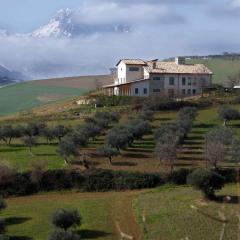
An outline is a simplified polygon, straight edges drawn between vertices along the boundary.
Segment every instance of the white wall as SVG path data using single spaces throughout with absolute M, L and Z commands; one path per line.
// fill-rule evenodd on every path
M 118 66 L 118 78 L 115 82 L 115 84 L 120 84 L 133 81 L 133 80 L 137 80 L 145 78 L 144 77 L 144 70 L 142 65 L 127 65 L 123 62 L 120 62 Z M 128 69 L 132 67 L 140 68 L 139 69 L 139 71 L 131 71 Z
M 120 62 L 118 66 L 118 76 L 117 83 L 115 81 L 115 84 L 118 84 L 126 83 L 126 75 L 127 67 L 125 63 L 121 62 Z
M 150 82 L 149 80 L 145 80 L 145 81 L 136 82 L 131 84 L 131 88 L 132 96 L 141 96 L 141 97 L 145 96 L 149 96 L 149 82 Z M 138 94 L 135 94 L 135 88 L 138 88 Z M 144 88 L 148 89 L 147 90 L 147 94 L 144 94 Z
M 210 87 L 212 83 L 211 80 L 211 75 L 207 75 L 187 74 L 157 74 L 151 74 L 150 76 L 151 80 L 150 85 L 150 92 L 153 92 L 153 89 L 159 88 L 164 94 L 168 95 L 169 91 L 170 90 L 174 91 L 175 96 L 200 94 L 202 90 L 202 87 Z M 174 80 L 174 85 L 170 85 L 169 82 L 170 77 L 174 77 L 175 81 Z M 159 77 L 157 76 L 161 77 L 161 80 L 153 80 L 153 77 Z M 185 85 L 181 84 L 183 83 L 182 79 L 185 78 Z M 185 94 L 184 95 L 183 89 L 185 90 Z M 204 86 L 203 84 L 204 81 Z

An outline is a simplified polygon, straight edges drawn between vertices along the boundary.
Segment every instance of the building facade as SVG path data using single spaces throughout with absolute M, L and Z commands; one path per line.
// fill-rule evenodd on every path
M 145 97 L 155 95 L 162 95 L 172 97 L 185 97 L 195 95 L 202 93 L 203 89 L 211 87 L 213 74 L 204 64 L 185 64 L 184 58 L 176 58 L 174 62 L 162 62 L 157 60 L 148 61 L 144 61 L 140 59 L 122 59 L 117 64 L 117 77 L 114 81 L 113 85 L 104 86 L 103 88 L 106 94 L 110 95 L 125 96 L 136 96 Z

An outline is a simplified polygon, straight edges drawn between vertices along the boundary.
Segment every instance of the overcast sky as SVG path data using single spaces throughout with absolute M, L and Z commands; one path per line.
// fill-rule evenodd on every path
M 104 33 L 93 36 L 83 36 L 78 39 L 70 40 L 45 40 L 33 41 L 29 39 L 21 39 L 14 37 L 0 38 L 0 63 L 22 71 L 36 68 L 36 72 L 49 71 L 54 75 L 58 68 L 62 68 L 62 73 L 67 75 L 78 74 L 103 73 L 116 62 L 118 58 L 126 57 L 157 58 L 161 59 L 177 55 L 202 54 L 220 53 L 224 51 L 235 51 L 240 52 L 240 36 L 239 32 L 240 14 L 240 0 L 86 0 L 43 0 L 39 1 L 29 0 L 0 0 L 0 29 L 5 29 L 12 33 L 26 33 L 31 32 L 40 26 L 48 23 L 58 10 L 66 8 L 77 10 L 76 19 L 86 26 L 103 26 L 115 24 L 124 24 L 131 27 L 132 32 L 128 34 L 118 34 Z

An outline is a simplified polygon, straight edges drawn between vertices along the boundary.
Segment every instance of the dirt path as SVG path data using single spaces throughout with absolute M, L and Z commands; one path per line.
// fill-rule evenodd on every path
M 122 232 L 128 235 L 133 236 L 135 240 L 142 240 L 143 238 L 142 232 L 140 227 L 138 223 L 137 222 L 135 214 L 133 207 L 133 203 L 134 199 L 138 196 L 139 192 L 137 194 L 136 192 L 125 196 L 118 199 L 114 199 L 112 207 L 113 212 L 112 213 L 113 222 L 115 223 L 115 229 L 114 236 L 116 236 L 118 240 L 119 238 L 120 240 L 120 233 L 118 228 L 116 225 L 117 221 L 119 224 L 119 226 Z

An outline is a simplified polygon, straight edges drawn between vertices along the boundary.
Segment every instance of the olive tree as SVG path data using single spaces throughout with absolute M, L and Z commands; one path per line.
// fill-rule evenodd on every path
M 60 124 L 60 125 L 55 126 L 52 131 L 53 131 L 53 136 L 58 139 L 59 142 L 61 142 L 62 138 L 69 133 L 70 129 L 66 127 L 65 126 Z
M 238 119 L 240 118 L 240 114 L 237 110 L 232 108 L 228 106 L 220 106 L 218 110 L 219 117 L 223 122 L 223 126 L 226 126 L 229 121 Z
M 76 145 L 71 137 L 67 136 L 68 137 L 63 138 L 59 144 L 57 151 L 60 156 L 64 158 L 65 164 L 70 164 L 70 158 L 72 157 L 76 157 L 79 153 L 79 149 L 77 145 Z
M 240 139 L 238 138 L 234 138 L 231 145 L 231 148 L 230 161 L 237 164 L 240 164 Z
M 170 171 L 172 174 L 174 167 L 175 162 L 177 159 L 177 139 L 175 135 L 171 133 L 161 136 L 163 137 L 161 138 L 159 138 L 156 145 L 155 150 L 155 154 L 158 159 L 159 159 L 160 163 L 166 165 L 170 166 Z
M 27 136 L 23 138 L 23 140 L 24 144 L 28 147 L 31 153 L 32 153 L 32 148 L 37 145 L 37 142 L 35 137 L 31 136 Z
M 111 147 L 115 148 L 119 151 L 124 148 L 127 147 L 128 144 L 133 141 L 133 138 L 130 132 L 128 132 L 126 128 L 122 127 L 118 128 L 115 128 L 110 131 L 106 137 L 106 141 L 107 145 L 111 146 Z
M 103 146 L 101 146 L 97 148 L 97 153 L 100 157 L 101 156 L 105 157 L 109 159 L 109 164 L 112 165 L 112 158 L 115 156 L 117 156 L 121 153 L 115 148 L 110 147 L 112 146 L 105 145 Z
M 232 141 L 233 135 L 232 131 L 230 129 L 223 127 L 219 127 L 221 128 L 215 128 L 209 131 L 205 136 L 205 146 L 204 153 L 207 166 L 209 164 L 215 168 L 217 168 L 219 163 L 224 161 L 226 159 L 227 153 L 227 148 L 231 145 Z
M 52 219 L 52 223 L 55 227 L 65 230 L 63 231 L 67 231 L 70 228 L 80 226 L 81 224 L 81 218 L 77 210 L 71 210 L 59 209 L 53 214 Z

